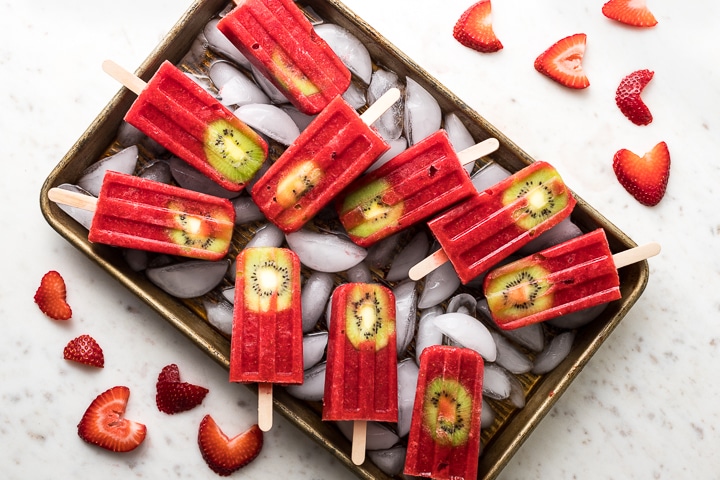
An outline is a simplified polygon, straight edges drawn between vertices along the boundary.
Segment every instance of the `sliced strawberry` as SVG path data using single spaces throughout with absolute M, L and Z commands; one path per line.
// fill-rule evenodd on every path
M 614 155 L 613 168 L 620 183 L 625 189 L 643 205 L 653 206 L 659 203 L 665 193 L 669 177 L 670 163 L 670 156 L 666 142 L 659 142 L 652 150 L 641 157 L 626 149 L 621 149 Z
M 206 415 L 200 423 L 198 435 L 198 442 L 201 454 L 208 465 L 213 471 L 222 476 L 228 476 L 257 457 L 263 445 L 263 433 L 256 423 L 246 431 L 231 439 L 222 431 L 210 415 Z
M 44 314 L 56 320 L 66 320 L 72 317 L 72 309 L 66 301 L 66 286 L 63 277 L 56 271 L 49 271 L 42 278 L 41 283 L 34 296 L 34 300 Z
M 637 125 L 647 125 L 652 122 L 653 117 L 649 109 L 643 101 L 641 97 L 642 91 L 654 76 L 654 72 L 646 69 L 642 69 L 634 72 L 626 76 L 620 83 L 616 91 L 616 103 L 624 115 L 631 121 Z
M 611 19 L 627 25 L 639 27 L 654 27 L 658 22 L 647 6 L 645 0 L 611 0 L 603 5 L 602 12 L 605 16 Z
M 95 398 L 84 414 L 78 426 L 78 434 L 84 441 L 114 452 L 127 452 L 136 448 L 144 441 L 147 432 L 146 425 L 123 418 L 130 393 L 128 387 L 122 386 L 117 386 L 109 389 Z
M 455 39 L 465 46 L 483 53 L 489 53 L 496 52 L 504 47 L 495 34 L 492 27 L 491 6 L 490 0 L 481 0 L 473 5 L 464 12 L 454 26 L 453 35 Z
M 63 355 L 65 359 L 91 366 L 100 368 L 104 368 L 104 357 L 103 350 L 94 338 L 89 335 L 84 334 L 73 339 L 64 347 Z
M 209 391 L 207 388 L 185 382 L 180 382 L 179 367 L 175 364 L 170 364 L 163 368 L 158 377 L 156 387 L 157 391 L 156 396 L 156 403 L 159 410 L 168 414 L 173 414 L 183 412 L 191 409 L 201 404 L 204 398 Z
M 579 89 L 587 88 L 590 84 L 588 79 L 583 70 L 582 62 L 586 47 L 586 34 L 582 33 L 578 33 L 561 39 L 540 55 L 535 61 L 534 65 L 536 70 L 563 85 L 570 88 Z

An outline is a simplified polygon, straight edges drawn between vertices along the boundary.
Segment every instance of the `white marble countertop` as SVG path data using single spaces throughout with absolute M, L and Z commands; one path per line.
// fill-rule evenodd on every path
M 720 41 L 716 24 L 720 11 L 717 2 L 649 0 L 659 26 L 648 30 L 627 29 L 602 17 L 601 2 L 495 0 L 494 28 L 506 48 L 497 54 L 483 55 L 459 46 L 450 35 L 455 19 L 471 2 L 347 0 L 346 4 L 532 156 L 553 163 L 574 190 L 638 243 L 660 241 L 664 251 L 650 262 L 650 280 L 642 297 L 503 471 L 501 479 L 552 478 L 717 478 L 720 471 L 720 384 L 714 381 L 720 356 L 720 254 L 720 211 L 715 204 L 720 173 L 720 78 L 716 60 Z M 191 1 L 147 0 L 104 2 L 38 0 L 34 2 L 0 2 L 0 63 L 5 93 L 0 98 L 0 131 L 3 139 L 2 214 L 7 228 L 0 280 L 0 317 L 4 326 L 0 341 L 0 470 L 3 478 L 214 478 L 196 448 L 196 427 L 203 413 L 213 411 L 228 430 L 246 428 L 254 416 L 255 396 L 242 386 L 228 384 L 226 372 L 47 225 L 37 205 L 43 180 L 117 90 L 117 84 L 99 69 L 106 57 L 133 68 L 143 60 L 189 6 Z M 236 476 L 246 478 L 353 478 L 351 472 L 285 420 L 278 417 L 259 458 Z M 122 383 L 133 389 L 127 415 L 146 423 L 151 434 L 139 451 L 123 456 L 88 447 L 77 437 L 76 424 L 92 398 L 103 390 Z M 662 139 L 668 144 L 673 162 L 666 197 L 653 209 L 639 204 L 618 184 L 611 169 L 613 153 L 623 147 L 642 154 Z M 592 86 L 577 93 L 559 86 L 533 70 L 534 58 L 557 39 L 580 31 L 589 35 L 584 64 Z M 179 363 L 183 378 L 207 386 L 211 391 L 201 408 L 171 418 L 157 411 L 153 401 L 156 374 L 167 363 Z M 614 104 L 614 90 L 623 75 L 643 67 L 656 71 L 643 96 L 656 118 L 650 126 L 637 127 L 625 119 Z M 66 323 L 50 321 L 31 300 L 43 274 L 51 268 L 63 273 L 74 318 Z M 90 372 L 61 359 L 64 343 L 82 333 L 93 334 L 105 350 L 106 368 Z

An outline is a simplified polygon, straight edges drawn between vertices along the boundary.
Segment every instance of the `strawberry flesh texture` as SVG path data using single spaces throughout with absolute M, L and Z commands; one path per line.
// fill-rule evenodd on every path
M 198 444 L 203 458 L 211 469 L 219 475 L 227 476 L 246 465 L 258 456 L 263 444 L 263 433 L 256 423 L 246 431 L 231 439 L 222 431 L 210 415 L 206 415 L 200 423 L 198 435 Z
M 643 101 L 641 97 L 642 92 L 646 86 L 654 76 L 654 72 L 646 69 L 642 69 L 634 72 L 626 76 L 620 83 L 616 91 L 616 104 L 624 115 L 632 122 L 637 125 L 647 125 L 652 122 L 653 117 L 649 109 Z
M 611 0 L 603 5 L 602 12 L 606 17 L 624 24 L 637 27 L 654 27 L 658 22 L 654 16 L 647 7 L 644 0 Z
M 582 62 L 586 46 L 586 35 L 582 33 L 578 33 L 561 39 L 536 58 L 534 65 L 536 70 L 563 85 L 570 88 L 577 89 L 587 88 L 590 84 L 588 79 L 583 70 Z
M 55 270 L 47 272 L 43 277 L 40 286 L 35 293 L 34 300 L 44 314 L 53 319 L 58 320 L 67 320 L 71 318 L 72 314 L 71 308 L 66 301 L 66 286 L 63 277 Z
M 190 410 L 201 404 L 209 390 L 204 387 L 180 381 L 179 369 L 176 364 L 171 364 L 163 368 L 158 377 L 156 387 L 157 391 L 156 396 L 156 402 L 158 409 L 162 412 L 169 414 L 174 414 Z
M 454 27 L 453 34 L 454 38 L 463 45 L 467 47 L 483 53 L 489 53 L 496 52 L 504 47 L 495 34 L 492 27 L 491 10 L 491 4 L 490 0 L 481 0 L 466 10 L 461 16 Z
M 90 366 L 100 368 L 104 368 L 104 357 L 103 350 L 94 338 L 89 335 L 80 335 L 69 342 L 65 347 L 63 353 L 64 359 L 76 362 Z
M 78 434 L 86 442 L 114 452 L 127 452 L 136 448 L 144 441 L 147 432 L 146 425 L 123 418 L 129 397 L 130 391 L 126 386 L 117 386 L 109 389 L 96 397 L 86 411 L 78 425 Z
M 621 185 L 637 200 L 642 204 L 648 206 L 657 205 L 664 196 L 669 178 L 670 162 L 670 156 L 666 142 L 659 142 L 652 150 L 641 157 L 626 149 L 619 150 L 615 155 L 613 161 L 613 169 Z

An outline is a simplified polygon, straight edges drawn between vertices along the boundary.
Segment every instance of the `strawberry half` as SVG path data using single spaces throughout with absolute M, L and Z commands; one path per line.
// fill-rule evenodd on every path
M 645 0 L 611 0 L 603 5 L 602 12 L 605 16 L 611 19 L 627 25 L 639 27 L 654 27 L 658 22 L 647 6 Z
M 64 359 L 77 362 L 83 364 L 94 367 L 104 368 L 104 357 L 103 350 L 94 338 L 89 335 L 84 334 L 72 339 L 65 347 L 63 353 Z
M 66 301 L 66 286 L 63 277 L 56 271 L 49 271 L 42 278 L 41 283 L 34 296 L 34 300 L 44 314 L 53 319 L 58 320 L 68 320 L 72 315 L 72 309 Z
M 669 178 L 670 162 L 670 156 L 666 142 L 659 142 L 652 150 L 641 157 L 626 149 L 619 150 L 615 155 L 613 161 L 613 169 L 621 185 L 635 198 L 642 204 L 648 206 L 657 205 L 664 196 Z
M 495 34 L 492 27 L 491 6 L 490 0 L 481 0 L 473 5 L 464 12 L 454 26 L 453 35 L 456 40 L 466 47 L 485 53 L 489 53 L 496 52 L 504 47 Z
M 158 377 L 156 388 L 156 402 L 158 409 L 162 412 L 169 414 L 173 414 L 183 412 L 191 409 L 201 404 L 209 390 L 204 387 L 180 381 L 179 369 L 176 364 L 170 364 L 163 368 Z
M 641 97 L 642 91 L 654 76 L 654 72 L 646 69 L 633 72 L 622 79 L 616 91 L 616 103 L 625 116 L 636 125 L 647 125 L 652 122 L 653 117 L 649 109 L 643 101 Z
M 144 441 L 147 431 L 145 425 L 123 418 L 130 393 L 128 387 L 122 386 L 117 386 L 109 389 L 98 396 L 89 406 L 78 425 L 78 434 L 84 441 L 114 452 L 127 452 L 136 448 Z
M 231 439 L 222 431 L 210 415 L 206 415 L 200 423 L 198 435 L 198 444 L 203 458 L 213 471 L 222 476 L 227 476 L 246 465 L 258 456 L 263 444 L 263 433 L 256 423 L 246 431 Z
M 582 62 L 586 47 L 586 34 L 582 33 L 578 33 L 561 39 L 536 58 L 534 65 L 536 70 L 563 85 L 570 88 L 577 89 L 583 89 L 588 87 L 590 83 L 583 69 Z

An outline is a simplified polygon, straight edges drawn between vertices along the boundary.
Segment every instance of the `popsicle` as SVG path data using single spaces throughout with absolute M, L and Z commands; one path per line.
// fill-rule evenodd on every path
M 558 173 L 549 163 L 539 161 L 533 163 L 482 192 L 475 194 L 428 222 L 429 228 L 443 247 L 410 269 L 410 277 L 416 281 L 449 259 L 464 285 L 499 262 L 540 234 L 570 215 L 576 201 Z
M 361 116 L 340 96 L 334 98 L 329 104 L 256 182 L 251 191 L 251 196 L 265 216 L 286 233 L 298 230 L 324 207 L 329 204 L 336 195 L 390 147 L 370 125 L 399 98 L 399 90 L 390 89 L 365 111 Z
M 252 247 L 241 250 L 236 260 L 236 282 L 230 356 L 229 381 L 244 383 L 258 383 L 258 425 L 265 432 L 272 427 L 272 384 L 290 385 L 303 383 L 303 360 L 300 279 L 300 264 L 297 255 L 289 249 L 274 247 Z
M 233 232 L 235 213 L 232 203 L 228 200 L 166 184 L 108 170 L 104 176 L 98 198 L 57 188 L 50 189 L 48 193 L 50 200 L 94 212 L 88 238 L 92 242 L 200 259 L 219 260 L 227 254 Z
M 652 243 L 624 251 L 613 256 L 604 230 L 599 228 L 585 234 L 490 271 L 484 281 L 484 290 L 492 317 L 499 327 L 508 330 L 539 322 L 621 298 L 618 268 L 637 262 L 659 253 L 659 244 Z
M 327 367 L 323 403 L 322 420 L 354 421 L 352 453 L 351 458 L 356 465 L 364 462 L 367 421 L 378 421 L 397 422 L 398 411 L 397 380 L 397 354 L 395 320 L 395 299 L 391 290 L 379 284 L 367 283 L 346 283 L 336 288 L 331 299 L 331 317 L 327 356 Z
M 435 345 L 424 349 L 420 357 L 420 366 L 405 463 L 404 474 L 437 479 L 476 479 L 480 449 L 482 396 L 482 387 L 484 364 L 482 357 L 473 350 L 454 346 Z
M 139 96 L 124 117 L 126 121 L 226 189 L 239 192 L 258 171 L 268 155 L 268 145 L 260 136 L 178 68 L 168 61 L 163 62 L 148 84 L 113 62 L 107 61 L 102 64 L 104 70 Z
M 312 25 L 293 0 L 236 0 L 237 6 L 220 20 L 217 27 L 239 51 L 243 53 L 253 66 L 269 80 L 303 113 L 316 114 L 323 110 L 333 98 L 344 93 L 350 84 L 351 73 L 329 46 L 314 30 Z
M 445 131 L 438 130 L 393 158 L 378 168 L 359 177 L 346 188 L 336 200 L 336 207 L 340 220 L 352 241 L 361 246 L 366 247 L 435 214 L 473 194 L 475 190 L 464 165 L 492 152 L 499 147 L 498 140 L 491 138 L 456 154 Z

